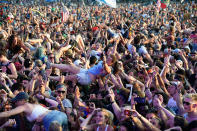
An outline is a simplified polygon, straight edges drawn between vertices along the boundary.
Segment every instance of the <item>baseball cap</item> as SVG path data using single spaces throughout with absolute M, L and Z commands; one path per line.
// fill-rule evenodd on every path
M 28 100 L 29 97 L 27 93 L 23 92 L 18 93 L 16 96 L 14 96 L 16 97 L 11 100 L 12 102 L 16 102 L 20 100 Z

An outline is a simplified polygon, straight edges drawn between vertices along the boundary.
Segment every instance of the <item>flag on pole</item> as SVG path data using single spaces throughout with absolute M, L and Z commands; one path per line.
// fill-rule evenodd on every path
M 157 3 L 157 12 L 161 11 L 160 10 L 161 4 L 161 0 L 158 0 Z
M 61 18 L 62 16 L 61 22 L 66 22 L 69 17 L 69 11 L 67 7 L 63 5 L 62 11 L 61 14 Z
M 97 1 L 105 4 L 113 8 L 116 8 L 116 0 L 97 0 Z
M 170 0 L 162 0 L 161 3 L 161 8 L 165 9 L 169 4 L 170 2 Z

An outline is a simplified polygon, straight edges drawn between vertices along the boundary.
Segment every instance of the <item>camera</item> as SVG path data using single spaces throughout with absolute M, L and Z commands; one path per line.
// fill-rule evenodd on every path
M 132 114 L 133 113 L 129 110 L 124 110 L 124 115 L 131 116 Z

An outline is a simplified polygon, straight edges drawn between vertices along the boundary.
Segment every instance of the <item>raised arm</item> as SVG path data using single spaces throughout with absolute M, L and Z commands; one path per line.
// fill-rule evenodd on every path
M 113 74 L 110 74 L 110 77 L 112 81 L 115 85 L 115 86 L 119 86 L 119 84 L 116 78 Z
M 23 106 L 19 106 L 14 109 L 10 110 L 11 111 L 1 112 L 0 114 L 0 118 L 8 117 L 19 114 L 25 111 L 26 108 L 25 105 L 21 105 Z
M 181 51 L 180 50 L 179 54 L 181 58 L 183 61 L 185 70 L 188 70 L 189 68 L 187 59 L 185 57 L 183 52 Z
M 110 99 L 111 104 L 112 102 L 112 107 L 115 114 L 117 118 L 119 118 L 121 114 L 121 110 L 119 106 L 116 102 L 115 99 L 115 95 L 112 91 L 109 95 Z
M 81 124 L 80 127 L 82 130 L 93 130 L 94 125 L 88 125 L 88 124 L 92 118 L 93 114 L 94 116 L 95 111 L 94 111 L 89 115 L 88 116 Z
M 132 113 L 136 115 L 134 116 L 137 116 L 139 119 L 140 120 L 145 124 L 146 128 L 150 129 L 148 130 L 156 131 L 160 131 L 158 128 L 153 125 L 144 117 L 135 110 L 132 110 Z
M 110 68 L 106 62 L 106 56 L 104 54 L 103 59 L 103 65 L 105 70 L 108 74 L 111 73 L 111 69 Z
M 8 66 L 11 71 L 11 72 L 10 76 L 8 73 L 8 77 L 12 79 L 16 79 L 18 76 L 15 66 L 13 63 L 9 63 L 11 64 Z
M 158 77 L 158 81 L 162 90 L 169 96 L 170 96 L 170 95 L 167 90 L 166 88 L 163 80 L 159 74 L 155 75 Z
M 62 56 L 63 52 L 67 51 L 70 47 L 71 49 L 71 45 L 66 45 L 68 46 L 62 47 L 60 48 L 57 53 L 59 54 L 57 54 L 58 58 L 58 59 Z
M 117 38 L 115 42 L 115 44 L 112 51 L 112 55 L 115 55 L 116 54 L 117 46 L 120 40 L 120 38 Z
M 49 98 L 47 98 L 42 95 L 37 94 L 36 97 L 38 97 L 40 99 L 44 100 L 52 106 L 50 107 L 57 107 L 58 106 L 58 102 Z
M 143 83 L 132 76 L 128 76 L 124 71 L 122 72 L 121 73 L 121 74 L 127 81 L 131 83 L 136 82 L 141 86 L 145 87 L 143 86 L 145 86 Z
M 120 88 L 124 88 L 124 86 L 122 82 L 121 78 L 118 74 L 116 75 L 117 81 L 118 83 Z
M 167 71 L 169 68 L 169 56 L 165 58 L 164 61 L 164 66 L 160 74 L 161 77 L 165 83 L 169 83 L 169 82 L 166 77 Z
M 157 98 L 155 99 L 157 107 L 165 112 L 165 113 L 169 119 L 174 119 L 175 115 L 174 117 L 174 114 L 173 114 L 168 110 L 162 106 L 160 100 Z

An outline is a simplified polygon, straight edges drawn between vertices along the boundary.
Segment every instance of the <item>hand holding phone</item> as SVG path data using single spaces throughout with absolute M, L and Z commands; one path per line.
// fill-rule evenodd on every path
M 132 111 L 128 110 L 124 110 L 124 115 L 129 116 L 133 115 L 132 114 Z

